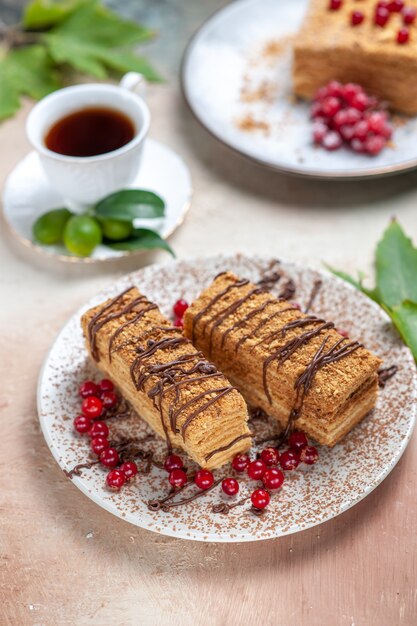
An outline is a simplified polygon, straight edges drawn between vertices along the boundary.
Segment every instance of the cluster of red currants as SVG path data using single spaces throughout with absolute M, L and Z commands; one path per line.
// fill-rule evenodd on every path
M 184 315 L 189 306 L 186 300 L 182 299 L 177 300 L 173 306 L 174 320 L 174 326 L 179 328 L 183 328 L 184 324 Z
M 164 468 L 169 473 L 169 481 L 172 487 L 177 488 L 182 488 L 188 483 L 188 477 L 186 472 L 184 469 L 184 464 L 182 458 L 176 454 L 171 454 L 165 459 Z M 201 469 L 194 475 L 194 481 L 198 488 L 205 490 L 209 489 L 214 483 L 214 475 L 210 470 Z
M 393 132 L 387 111 L 378 109 L 378 101 L 373 97 L 367 95 L 361 86 L 353 83 L 342 84 L 336 81 L 332 81 L 318 90 L 311 106 L 311 117 L 313 121 L 313 136 L 314 142 L 329 151 L 337 150 L 344 144 L 349 146 L 353 151 L 374 156 L 380 153 L 391 137 Z
M 236 456 L 232 462 L 232 468 L 239 473 L 246 471 L 250 479 L 255 480 L 261 480 L 264 488 L 259 488 L 254 490 L 251 495 L 251 501 L 253 506 L 257 509 L 263 509 L 270 503 L 270 495 L 269 491 L 277 490 L 281 487 L 284 481 L 284 475 L 282 470 L 295 470 L 298 466 L 300 462 L 310 465 L 316 464 L 319 455 L 317 449 L 313 446 L 308 445 L 308 441 L 305 434 L 295 430 L 290 436 L 288 442 L 289 448 L 281 453 L 275 447 L 268 447 L 262 450 L 258 458 L 251 461 L 247 454 L 241 454 Z M 279 465 L 282 469 L 277 469 Z
M 414 23 L 417 15 L 416 9 L 412 7 L 406 7 L 404 0 L 379 0 L 375 5 L 375 9 L 373 21 L 376 26 L 385 27 L 390 18 L 391 14 L 400 13 L 404 26 L 397 31 L 397 44 L 404 44 L 408 42 L 410 35 L 408 26 Z M 351 26 L 359 26 L 365 20 L 365 16 L 363 12 L 359 10 L 353 10 L 350 15 Z M 342 8 L 343 4 L 343 0 L 329 0 L 329 10 L 336 11 Z
M 252 504 L 256 509 L 264 509 L 270 502 L 270 492 L 279 489 L 284 481 L 284 475 L 282 470 L 295 470 L 301 462 L 312 466 L 318 459 L 318 452 L 315 447 L 308 445 L 308 440 L 304 433 L 296 431 L 288 438 L 289 449 L 280 454 L 276 448 L 270 447 L 263 449 L 258 458 L 251 461 L 247 454 L 239 454 L 232 460 L 232 468 L 239 473 L 246 472 L 249 478 L 253 480 L 262 480 L 263 488 L 255 489 L 250 496 Z M 168 472 L 170 485 L 177 489 L 183 488 L 187 483 L 189 479 L 185 470 L 183 461 L 180 456 L 173 454 L 167 457 L 164 464 L 164 469 Z M 206 490 L 212 487 L 215 481 L 213 473 L 205 469 L 201 469 L 194 475 L 194 482 L 199 489 Z M 233 477 L 228 477 L 222 480 L 221 486 L 224 493 L 229 496 L 237 495 L 240 487 L 237 479 Z
M 118 490 L 129 480 L 137 474 L 138 470 L 136 463 L 130 461 L 120 462 L 120 457 L 117 449 L 109 445 L 109 429 L 106 423 L 98 418 L 105 416 L 106 411 L 117 406 L 119 399 L 115 392 L 113 383 L 107 379 L 103 379 L 97 384 L 89 380 L 82 383 L 79 389 L 79 394 L 83 400 L 81 406 L 81 414 L 76 417 L 73 422 L 75 430 L 79 433 L 90 437 L 90 448 L 98 457 L 101 464 L 110 470 L 106 478 L 106 483 L 110 488 Z

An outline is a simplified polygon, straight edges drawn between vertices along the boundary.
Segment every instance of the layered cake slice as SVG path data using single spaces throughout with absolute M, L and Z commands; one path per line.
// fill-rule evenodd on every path
M 212 469 L 220 466 L 228 461 L 238 453 L 246 451 L 251 446 L 251 435 L 247 423 L 248 417 L 246 404 L 242 396 L 203 354 L 193 347 L 192 343 L 162 315 L 157 306 L 151 302 L 135 288 L 130 288 L 119 295 L 87 311 L 82 317 L 82 326 L 88 351 L 101 370 L 113 380 L 136 411 L 160 436 L 165 438 L 169 447 L 181 448 L 202 467 Z
M 401 112 L 412 115 L 417 113 L 417 22 L 416 18 L 417 1 L 380 3 L 375 0 L 311 0 L 302 26 L 294 41 L 293 85 L 295 94 L 307 98 L 312 98 L 318 89 L 333 80 L 358 83 L 370 93 L 388 102 L 391 107 Z
M 321 444 L 333 446 L 345 435 L 374 407 L 377 397 L 379 360 L 359 343 L 339 335 L 332 323 L 308 314 L 301 313 L 298 307 L 285 300 L 276 298 L 259 287 L 230 273 L 221 273 L 213 282 L 188 308 L 185 315 L 185 333 L 206 356 L 213 361 L 239 390 L 252 407 L 260 408 L 277 419 L 284 429 L 290 430 L 294 424 Z

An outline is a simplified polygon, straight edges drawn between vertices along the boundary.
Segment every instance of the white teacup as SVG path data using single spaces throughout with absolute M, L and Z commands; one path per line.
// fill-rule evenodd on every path
M 26 130 L 29 141 L 38 152 L 45 173 L 52 187 L 61 194 L 65 205 L 78 213 L 107 195 L 130 184 L 138 173 L 144 142 L 150 126 L 150 114 L 147 104 L 135 91 L 143 90 L 144 78 L 139 74 L 130 72 L 122 78 L 119 86 L 104 84 L 85 84 L 64 88 L 47 96 L 34 106 L 27 119 Z M 113 151 L 93 156 L 83 157 L 66 156 L 48 149 L 45 144 L 45 137 L 50 128 L 58 121 L 71 113 L 89 107 L 106 107 L 119 111 L 128 117 L 134 124 L 135 132 L 133 139 L 118 149 Z

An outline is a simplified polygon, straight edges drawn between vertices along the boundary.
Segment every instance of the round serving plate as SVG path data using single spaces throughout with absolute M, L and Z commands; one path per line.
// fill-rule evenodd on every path
M 333 449 L 319 447 L 319 460 L 315 466 L 300 465 L 296 471 L 286 473 L 284 485 L 272 499 L 265 515 L 260 518 L 249 512 L 248 507 L 237 507 L 227 515 L 212 512 L 212 505 L 227 499 L 218 487 L 193 502 L 166 512 L 148 510 L 147 501 L 168 494 L 167 473 L 154 467 L 149 475 L 141 475 L 116 494 L 105 488 L 105 471 L 97 465 L 72 478 L 75 485 L 96 503 L 113 514 L 140 527 L 179 538 L 218 542 L 238 542 L 268 539 L 301 531 L 337 516 L 360 501 L 382 482 L 398 461 L 410 440 L 415 420 L 417 401 L 417 382 L 415 365 L 410 352 L 401 341 L 380 308 L 373 302 L 347 284 L 331 275 L 315 271 L 283 261 L 278 267 L 283 276 L 273 291 L 277 295 L 284 280 L 293 279 L 296 286 L 295 298 L 304 307 L 309 300 L 315 282 L 320 277 L 322 284 L 311 310 L 317 315 L 331 320 L 384 359 L 385 366 L 398 365 L 398 372 L 380 391 L 376 409 Z M 98 371 L 87 355 L 80 327 L 80 317 L 84 311 L 132 285 L 136 286 L 161 308 L 163 313 L 170 317 L 173 303 L 181 296 L 191 302 L 212 280 L 220 271 L 228 270 L 256 282 L 269 273 L 274 260 L 240 255 L 178 261 L 160 266 L 155 265 L 125 276 L 93 298 L 70 318 L 56 339 L 45 361 L 39 378 L 38 397 L 39 418 L 45 439 L 60 467 L 67 471 L 90 458 L 88 441 L 74 432 L 72 422 L 79 411 L 78 385 L 87 378 L 99 379 Z M 138 416 L 110 420 L 111 434 L 141 437 L 151 431 Z M 165 444 L 160 439 L 150 443 L 158 458 L 164 459 Z M 240 497 L 249 495 L 255 484 L 242 478 Z M 256 432 L 269 426 L 254 418 L 250 427 Z M 216 477 L 227 476 L 230 470 L 227 466 L 215 472 Z
M 16 166 L 7 178 L 3 195 L 3 214 L 5 222 L 14 238 L 27 247 L 54 260 L 75 263 L 94 263 L 114 260 L 143 253 L 147 250 L 117 251 L 103 245 L 97 246 L 90 257 L 80 257 L 70 254 L 63 245 L 44 246 L 33 242 L 32 228 L 36 219 L 46 211 L 62 206 L 62 198 L 50 185 L 43 171 L 38 154 L 33 150 Z M 150 220 L 146 219 L 135 220 L 135 226 L 155 229 L 166 240 L 182 223 L 191 204 L 192 186 L 190 173 L 185 163 L 172 149 L 152 139 L 146 139 L 140 169 L 135 179 L 128 187 L 150 190 L 161 196 L 165 202 L 165 214 L 163 218 Z
M 206 21 L 192 38 L 185 52 L 182 67 L 182 85 L 185 98 L 196 117 L 210 133 L 237 152 L 277 171 L 322 179 L 367 178 L 404 172 L 417 167 L 417 118 L 403 119 L 395 129 L 393 144 L 376 157 L 358 154 L 345 147 L 331 153 L 315 146 L 311 140 L 312 132 L 308 104 L 296 101 L 292 92 L 291 68 L 292 64 L 291 39 L 300 28 L 309 0 L 240 0 L 229 4 Z

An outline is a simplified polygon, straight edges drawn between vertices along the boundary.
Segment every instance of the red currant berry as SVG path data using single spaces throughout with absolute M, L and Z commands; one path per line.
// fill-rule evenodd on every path
M 169 455 L 165 460 L 164 465 L 164 469 L 169 473 L 175 469 L 182 469 L 184 464 L 183 465 L 183 461 L 181 457 L 177 455 Z
M 315 143 L 321 143 L 328 131 L 328 126 L 324 123 L 315 121 L 313 125 L 313 139 Z
M 326 88 L 327 90 L 327 94 L 328 96 L 332 96 L 338 98 L 342 97 L 342 89 L 343 87 L 341 83 L 335 80 L 329 82 Z
M 99 388 L 101 392 L 114 391 L 114 385 L 112 381 L 108 379 L 102 379 L 99 384 Z
M 118 469 L 113 469 L 107 474 L 106 481 L 108 486 L 113 489 L 118 490 L 125 484 L 126 478 L 124 472 Z
M 366 94 L 362 92 L 353 97 L 351 101 L 351 106 L 362 112 L 369 106 L 369 99 L 367 95 Z
M 237 480 L 233 478 L 225 478 L 222 482 L 222 489 L 225 494 L 229 496 L 233 496 L 237 494 L 239 490 L 239 484 Z
M 250 460 L 249 456 L 246 454 L 240 454 L 236 456 L 235 456 L 232 462 L 232 467 L 235 471 L 240 472 L 241 472 L 245 471 L 249 464 Z
M 402 11 L 403 18 L 404 24 L 408 25 L 414 23 L 415 19 L 416 19 L 417 13 L 416 9 L 409 7 L 411 8 L 404 8 Z
M 88 398 L 86 397 L 97 395 L 98 391 L 98 387 L 97 386 L 93 381 L 89 380 L 87 380 L 80 385 L 79 390 L 79 395 L 83 398 Z
M 339 329 L 336 329 L 339 334 L 345 338 L 349 338 L 349 334 L 346 330 L 338 328 Z
M 85 434 L 89 432 L 92 426 L 92 422 L 90 418 L 83 415 L 78 415 L 74 420 L 73 424 L 76 431 L 81 434 Z
M 322 105 L 322 110 L 325 117 L 332 118 L 340 111 L 342 105 L 341 104 L 340 99 L 332 96 L 329 96 L 323 100 Z
M 365 149 L 368 154 L 375 156 L 383 150 L 386 145 L 386 139 L 380 135 L 375 135 L 367 138 L 365 142 Z
M 100 461 L 104 466 L 109 467 L 114 467 L 118 465 L 119 461 L 119 454 L 115 448 L 110 447 L 102 451 L 100 455 Z
M 298 452 L 304 447 L 308 445 L 308 441 L 306 435 L 302 432 L 298 431 L 294 431 L 290 436 L 288 440 L 288 445 L 289 443 L 290 448 L 297 452 Z
M 364 19 L 364 14 L 360 11 L 356 11 L 358 10 L 351 12 L 351 22 L 352 26 L 356 26 L 362 23 Z
M 352 140 L 354 132 L 354 127 L 350 125 L 344 124 L 339 130 L 339 132 L 342 137 L 345 141 L 349 142 Z
M 345 109 L 346 115 L 346 121 L 345 123 L 349 125 L 353 125 L 361 119 L 361 114 L 358 110 L 358 109 L 351 107 L 347 107 L 349 108 Z
M 275 490 L 281 487 L 283 483 L 284 479 L 284 475 L 280 469 L 274 468 L 269 468 L 265 473 L 262 480 L 265 487 L 266 488 L 271 490 Z
M 98 398 L 94 396 L 89 396 L 83 400 L 81 408 L 83 414 L 87 417 L 94 419 L 100 417 L 103 411 L 103 405 L 102 401 Z
M 317 450 L 318 449 L 313 446 L 307 446 L 301 450 L 300 455 L 300 460 L 304 463 L 309 464 L 307 465 L 312 465 L 316 463 L 319 457 L 319 455 Z
M 278 464 L 279 460 L 279 453 L 277 449 L 272 447 L 269 447 L 262 450 L 260 457 L 263 462 L 268 466 L 274 466 Z
M 295 451 L 291 450 L 287 450 L 281 454 L 280 459 L 280 464 L 283 470 L 293 470 L 297 468 L 300 460 L 298 455 Z
M 194 479 L 195 484 L 201 489 L 205 490 L 209 488 L 213 485 L 214 481 L 214 477 L 211 471 L 203 469 L 197 472 Z
M 330 0 L 329 3 L 329 9 L 332 10 L 337 10 L 341 8 L 342 4 L 342 0 Z
M 110 445 L 108 439 L 104 436 L 95 436 L 91 441 L 90 445 L 93 452 L 99 456 L 100 456 L 103 451 L 109 448 Z
M 359 93 L 363 93 L 363 90 L 361 86 L 355 83 L 346 83 L 343 87 L 343 96 L 348 103 L 350 104 L 353 98 L 356 97 Z
M 179 488 L 184 487 L 187 482 L 187 474 L 181 469 L 175 469 L 170 472 L 169 477 L 169 481 L 172 486 L 176 488 Z
M 369 132 L 369 125 L 367 120 L 361 120 L 354 125 L 353 130 L 353 138 L 356 138 L 361 140 L 361 141 L 365 140 Z
M 387 24 L 390 15 L 390 11 L 386 8 L 382 7 L 377 7 L 375 14 L 374 21 L 376 25 L 383 27 Z
M 173 307 L 173 312 L 176 317 L 181 318 L 184 316 L 185 312 L 188 308 L 189 306 L 187 302 L 183 299 L 178 299 L 180 300 L 177 300 Z
M 127 480 L 129 480 L 138 474 L 138 469 L 136 463 L 132 461 L 126 461 L 120 465 L 119 470 L 123 472 Z
M 311 119 L 320 119 L 324 118 L 324 117 L 321 106 L 321 102 L 317 101 L 314 101 L 311 106 L 310 109 L 310 115 Z
M 182 318 L 176 318 L 174 321 L 174 326 L 178 328 L 183 328 L 184 326 L 184 322 Z
M 115 392 L 111 391 L 106 391 L 101 394 L 101 399 L 105 408 L 108 409 L 112 408 L 116 406 L 118 402 L 118 398 Z
M 269 504 L 270 500 L 270 494 L 264 489 L 257 489 L 252 492 L 251 497 L 251 501 L 253 506 L 258 509 L 264 509 Z
M 92 424 L 89 434 L 93 438 L 98 436 L 107 437 L 109 433 L 109 429 L 106 423 L 102 421 L 97 421 Z
M 262 479 L 263 475 L 264 475 L 267 468 L 263 460 L 257 459 L 253 461 L 248 465 L 247 472 L 249 477 L 254 480 L 258 480 Z
M 379 0 L 379 2 L 377 4 L 377 8 L 384 8 L 389 9 L 389 4 L 391 3 L 387 0 Z
M 353 138 L 350 145 L 353 150 L 358 153 L 364 153 L 365 151 L 365 146 L 364 142 L 359 139 L 355 138 Z
M 321 143 L 324 148 L 329 151 L 333 151 L 339 149 L 343 142 L 341 136 L 337 132 L 333 131 L 329 131 L 324 137 Z
M 399 44 L 403 44 L 408 42 L 409 38 L 409 30 L 406 28 L 402 28 L 398 31 L 397 36 L 397 41 Z
M 404 6 L 404 1 L 402 0 L 394 0 L 389 3 L 389 10 L 393 12 L 401 12 Z

